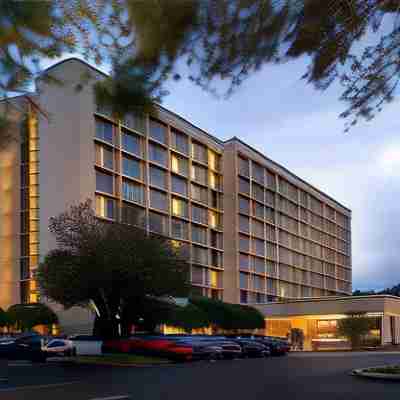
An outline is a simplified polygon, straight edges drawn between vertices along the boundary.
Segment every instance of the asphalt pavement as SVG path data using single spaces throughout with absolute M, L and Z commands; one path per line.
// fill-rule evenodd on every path
M 367 380 L 349 375 L 351 369 L 386 364 L 400 363 L 400 354 L 360 353 L 332 353 L 322 354 L 294 353 L 284 357 L 272 357 L 265 359 L 230 360 L 214 362 L 201 362 L 153 367 L 109 367 L 74 365 L 13 363 L 9 366 L 9 382 L 5 384 L 0 382 L 0 400 L 38 399 L 43 400 L 123 400 L 127 399 L 138 400 L 160 399 L 167 400 L 220 400 L 224 399 L 239 400 L 275 398 L 281 400 L 330 400 L 334 399 L 359 400 L 398 400 L 400 396 L 400 383 Z

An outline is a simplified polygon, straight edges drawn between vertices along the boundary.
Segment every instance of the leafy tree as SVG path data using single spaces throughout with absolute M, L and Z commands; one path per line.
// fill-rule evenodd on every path
M 190 302 L 202 310 L 206 313 L 211 324 L 221 329 L 227 330 L 250 329 L 254 329 L 263 328 L 265 325 L 265 321 L 263 316 L 259 311 L 252 307 L 243 305 L 227 303 L 217 300 L 211 299 L 204 297 L 191 298 Z
M 347 338 L 351 343 L 353 349 L 359 348 L 362 342 L 363 337 L 368 334 L 374 325 L 374 320 L 365 316 L 364 314 L 360 314 L 352 313 L 345 318 L 338 320 L 337 330 L 339 335 Z
M 186 260 L 166 238 L 146 235 L 143 230 L 127 225 L 103 222 L 96 217 L 89 200 L 51 219 L 49 229 L 56 236 L 57 248 L 49 252 L 38 269 L 38 281 L 44 295 L 68 308 L 75 306 L 87 306 L 93 303 L 98 313 L 98 320 L 96 325 L 102 336 L 113 337 L 118 336 L 118 326 L 121 325 L 124 333 L 144 310 L 144 306 L 149 297 L 184 296 L 188 293 L 188 266 Z
M 58 318 L 56 314 L 47 306 L 41 303 L 31 303 L 29 304 L 17 304 L 10 306 L 7 312 L 8 325 L 13 326 L 18 330 L 25 331 L 29 331 L 33 328 L 38 325 L 50 325 L 58 323 Z
M 9 319 L 7 314 L 4 310 L 0 308 L 0 327 L 3 328 L 9 326 Z
M 246 78 L 267 63 L 281 63 L 307 55 L 310 63 L 303 77 L 320 89 L 326 89 L 334 80 L 339 80 L 345 88 L 341 99 L 349 105 L 340 116 L 351 118 L 350 123 L 355 124 L 360 116 L 369 119 L 394 97 L 400 76 L 399 47 L 400 28 L 397 24 L 400 11 L 397 0 L 241 0 L 188 0 L 184 2 L 177 0 L 134 2 L 126 0 L 94 0 L 76 1 L 66 0 L 17 2 L 12 0 L 3 0 L 0 5 L 0 94 L 23 92 L 31 87 L 32 79 L 41 70 L 40 59 L 58 59 L 63 53 L 76 52 L 99 65 L 106 61 L 111 65 L 111 77 L 95 85 L 95 92 L 99 103 L 107 103 L 118 116 L 133 108 L 148 109 L 153 101 L 160 101 L 167 92 L 163 89 L 166 79 L 178 79 L 183 75 L 202 87 L 212 91 L 214 79 L 219 78 L 228 82 L 227 95 L 231 94 Z M 368 47 L 366 37 L 372 31 L 380 35 L 379 43 Z M 352 54 L 355 44 L 364 49 L 359 56 Z

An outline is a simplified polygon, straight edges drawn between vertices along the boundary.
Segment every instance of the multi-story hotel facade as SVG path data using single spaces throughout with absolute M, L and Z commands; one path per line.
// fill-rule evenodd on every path
M 10 110 L 16 122 L 15 139 L 0 153 L 0 307 L 7 308 L 10 304 L 39 301 L 40 297 L 34 278 L 34 271 L 40 261 L 57 244 L 48 229 L 49 218 L 63 212 L 71 205 L 91 198 L 99 218 L 140 226 L 147 231 L 170 237 L 190 260 L 192 292 L 236 303 L 263 303 L 287 299 L 346 295 L 351 294 L 351 211 L 330 197 L 236 138 L 222 142 L 175 114 L 158 105 L 156 115 L 139 116 L 132 113 L 120 121 L 96 106 L 91 85 L 94 81 L 104 78 L 104 74 L 78 59 L 68 59 L 49 68 L 44 72 L 63 81 L 61 86 L 39 78 L 35 95 L 16 97 Z M 81 84 L 81 77 L 90 73 L 89 83 Z

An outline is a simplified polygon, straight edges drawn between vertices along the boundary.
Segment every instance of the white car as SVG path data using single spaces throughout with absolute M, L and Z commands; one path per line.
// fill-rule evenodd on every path
M 72 341 L 71 340 L 59 339 L 52 339 L 43 347 L 43 351 L 48 352 L 50 357 L 52 355 L 56 356 L 60 355 L 67 356 L 76 356 L 76 349 Z

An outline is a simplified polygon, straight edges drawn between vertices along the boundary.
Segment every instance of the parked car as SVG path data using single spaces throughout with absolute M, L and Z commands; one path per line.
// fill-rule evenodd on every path
M 289 346 L 282 341 L 275 338 L 270 337 L 266 336 L 259 336 L 261 337 L 256 337 L 256 339 L 269 346 L 271 354 L 272 355 L 286 355 L 289 350 Z
M 200 359 L 215 360 L 223 358 L 223 348 L 216 344 L 206 340 L 202 338 L 190 337 L 179 339 L 174 342 L 176 343 L 188 344 L 191 345 L 193 350 L 193 354 L 192 358 L 195 360 Z
M 252 339 L 240 338 L 231 339 L 236 343 L 237 343 L 241 346 L 242 352 L 242 356 L 250 358 L 259 357 L 257 358 L 265 357 L 270 355 L 270 350 L 269 346 L 265 345 L 265 344 L 258 341 Z
M 45 340 L 43 336 L 35 334 L 31 334 L 27 335 L 23 335 L 14 339 L 7 339 L 0 342 L 0 358 L 5 358 L 11 360 L 29 360 L 33 362 L 45 362 L 47 357 L 47 353 L 43 350 L 44 342 Z
M 54 356 L 58 355 L 63 356 L 76 356 L 77 352 L 76 353 L 76 348 L 72 341 L 71 340 L 59 339 L 52 339 L 43 347 L 43 351 L 45 351 L 48 355 L 49 356 Z
M 242 357 L 242 349 L 240 345 L 231 340 L 222 337 L 218 337 L 210 336 L 209 338 L 205 338 L 206 341 L 208 341 L 213 344 L 222 348 L 221 357 L 225 359 L 229 359 L 238 358 Z

